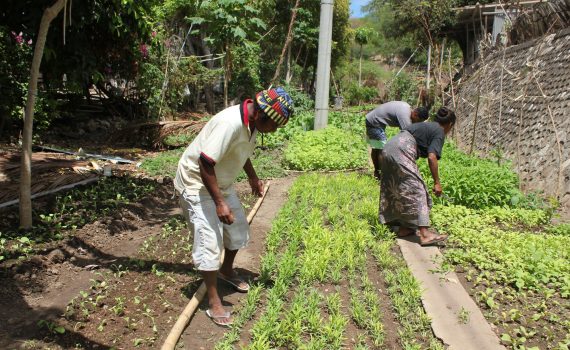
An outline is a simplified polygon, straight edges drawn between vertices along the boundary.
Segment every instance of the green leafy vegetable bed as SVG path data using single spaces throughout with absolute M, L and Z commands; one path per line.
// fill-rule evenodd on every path
M 493 161 L 467 155 L 459 150 L 448 140 L 445 145 L 439 165 L 441 183 L 447 195 L 454 199 L 454 204 L 459 204 L 474 208 L 483 208 L 493 206 L 509 205 L 518 204 L 521 194 L 518 188 L 518 177 L 507 165 L 499 165 Z M 423 176 L 430 188 L 434 185 L 426 161 L 423 159 L 418 161 Z
M 330 126 L 324 129 L 316 131 L 311 131 L 293 136 L 288 146 L 285 150 L 284 155 L 285 162 L 291 169 L 298 170 L 336 170 L 361 168 L 366 166 L 368 157 L 366 145 L 361 135 L 359 135 L 339 129 L 333 126 Z
M 549 214 L 542 210 L 517 209 L 496 207 L 485 209 L 470 209 L 463 206 L 436 206 L 432 212 L 433 223 L 439 230 L 450 234 L 450 240 L 444 255 L 449 264 L 461 266 L 465 272 L 465 277 L 472 286 L 471 293 L 485 311 L 487 318 L 500 328 L 503 342 L 515 349 L 566 349 L 570 344 L 570 322 L 567 316 L 570 311 L 570 236 L 548 234 L 553 227 L 542 230 L 549 220 Z
M 215 349 L 232 349 L 244 326 L 250 329 L 245 349 L 272 349 L 276 348 L 301 349 L 367 349 L 388 347 L 386 327 L 386 320 L 397 319 L 397 325 L 389 324 L 397 329 L 398 336 L 389 340 L 406 349 L 443 349 L 442 345 L 432 336 L 429 319 L 421 306 L 421 289 L 405 265 L 401 257 L 392 252 L 393 238 L 377 221 L 378 198 L 376 181 L 372 177 L 349 174 L 326 176 L 313 174 L 300 177 L 291 188 L 288 200 L 275 220 L 266 240 L 266 253 L 262 258 L 260 282 L 242 305 L 236 316 L 237 323 Z M 390 306 L 380 310 L 381 301 Z M 385 290 L 385 295 L 381 296 L 378 289 Z M 256 319 L 247 324 L 254 315 Z

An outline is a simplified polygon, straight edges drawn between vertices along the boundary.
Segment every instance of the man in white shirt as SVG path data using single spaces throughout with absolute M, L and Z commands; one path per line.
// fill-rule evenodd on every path
M 250 159 L 255 147 L 257 132 L 270 133 L 285 125 L 293 112 L 292 99 L 282 87 L 260 91 L 254 100 L 248 99 L 237 105 L 229 107 L 215 115 L 205 126 L 184 152 L 179 162 L 174 184 L 180 198 L 180 204 L 194 238 L 192 257 L 195 266 L 203 276 L 209 300 L 209 308 L 206 312 L 213 322 L 221 326 L 229 326 L 232 322 L 231 313 L 225 311 L 217 291 L 217 279 L 220 278 L 234 286 L 239 292 L 248 292 L 249 284 L 233 270 L 233 263 L 238 250 L 246 246 L 249 239 L 249 227 L 246 216 L 232 185 L 242 168 L 247 175 L 253 193 L 259 196 L 263 195 L 263 183 L 257 176 Z M 220 264 L 221 249 L 225 249 L 224 262 Z

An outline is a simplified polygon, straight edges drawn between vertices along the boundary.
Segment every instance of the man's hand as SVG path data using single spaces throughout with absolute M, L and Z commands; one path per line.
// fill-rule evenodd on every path
M 249 178 L 249 183 L 251 187 L 252 191 L 252 194 L 257 196 L 260 197 L 263 195 L 263 183 L 259 178 L 255 177 L 256 178 Z
M 231 225 L 234 221 L 234 216 L 231 210 L 224 200 L 218 204 L 216 206 L 216 211 L 217 215 L 221 222 L 225 224 Z
M 435 183 L 433 189 L 433 191 L 437 197 L 440 197 L 442 194 L 443 193 L 441 184 L 439 183 Z

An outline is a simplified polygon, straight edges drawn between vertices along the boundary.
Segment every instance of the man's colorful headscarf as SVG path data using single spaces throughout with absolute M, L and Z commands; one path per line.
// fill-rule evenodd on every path
M 259 92 L 256 96 L 256 102 L 264 113 L 281 127 L 285 126 L 293 112 L 293 101 L 287 92 L 281 87 L 273 88 Z

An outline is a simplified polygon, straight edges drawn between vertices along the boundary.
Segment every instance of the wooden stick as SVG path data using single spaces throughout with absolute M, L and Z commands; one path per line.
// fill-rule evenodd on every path
M 268 190 L 271 183 L 271 181 L 268 181 L 264 187 L 264 189 L 262 197 L 258 199 L 258 200 L 248 215 L 247 218 L 248 223 L 250 224 L 258 210 L 264 199 L 266 195 Z
M 93 177 L 78 182 L 58 187 L 54 189 L 44 191 L 33 194 L 30 198 L 32 199 L 40 197 L 46 195 L 58 192 L 59 191 L 72 188 L 81 185 L 88 184 L 92 182 L 98 181 L 101 177 Z M 19 203 L 19 199 L 16 199 L 0 204 L 0 208 L 7 207 Z
M 161 348 L 161 350 L 174 350 L 180 337 L 187 325 L 190 319 L 206 294 L 206 286 L 203 281 L 200 286 L 191 299 L 172 328 L 164 343 Z M 262 196 L 256 203 L 247 217 L 248 223 L 250 223 L 258 210 L 268 191 L 270 185 L 270 181 L 268 181 L 264 188 L 264 191 Z M 223 261 L 224 257 L 224 251 L 222 251 L 220 260 Z
M 473 130 L 470 148 L 469 155 L 473 154 L 475 140 L 476 136 L 476 132 L 478 116 L 480 100 L 481 90 L 481 81 L 480 79 L 478 85 L 477 100 L 475 114 L 473 125 Z
M 558 147 L 558 155 L 559 161 L 558 176 L 557 189 L 556 191 L 557 199 L 561 199 L 561 189 L 563 185 L 563 181 L 562 179 L 563 175 L 562 160 L 562 148 L 559 136 L 558 136 L 556 123 L 555 122 L 550 104 L 549 97 L 545 94 L 537 77 L 534 74 L 534 78 L 541 93 L 546 101 L 547 107 L 548 110 L 553 132 L 556 138 L 556 142 Z

